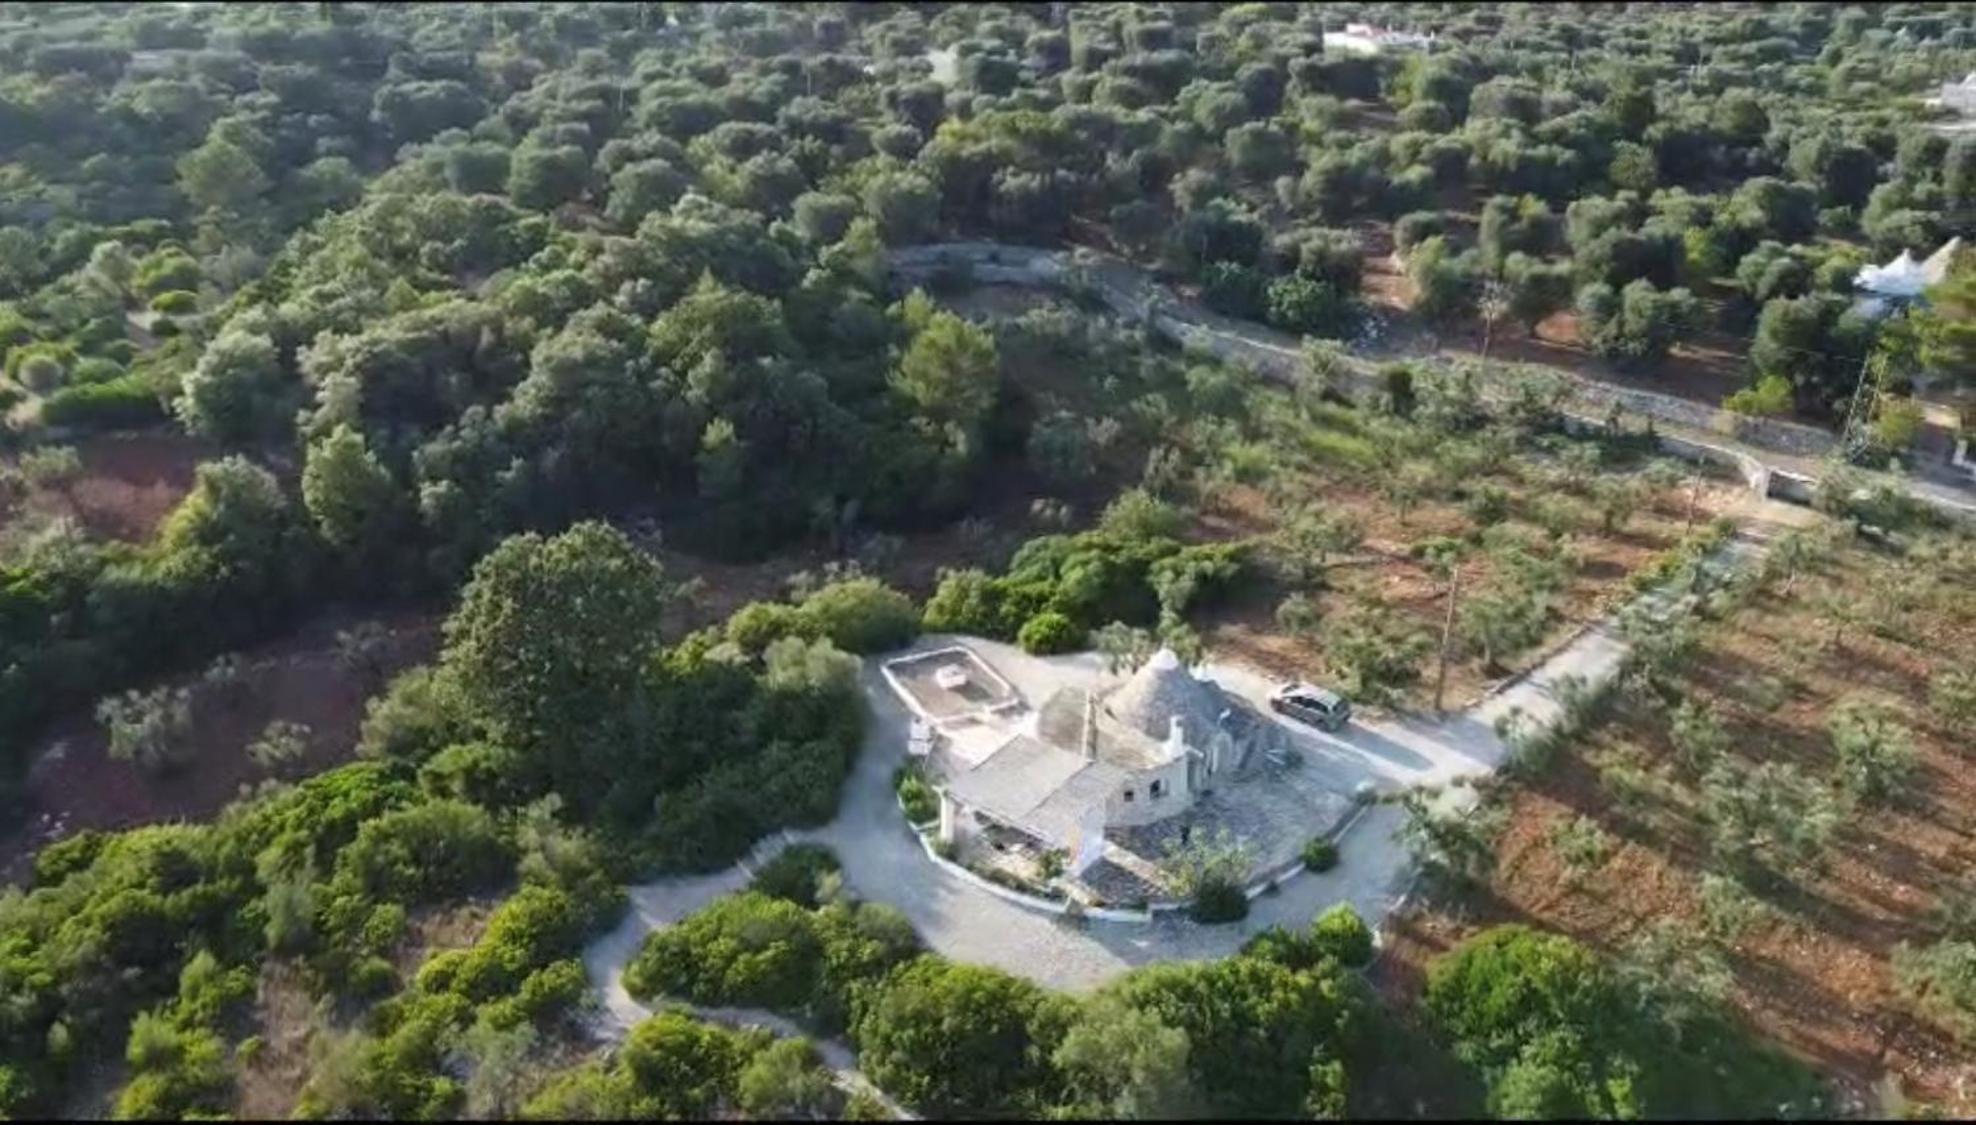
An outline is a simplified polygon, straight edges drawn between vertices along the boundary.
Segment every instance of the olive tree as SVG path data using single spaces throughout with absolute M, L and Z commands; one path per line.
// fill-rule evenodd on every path
M 1867 802 L 1883 802 L 1897 795 L 1915 769 L 1915 748 L 1911 735 L 1883 704 L 1858 696 L 1849 696 L 1836 703 L 1827 716 L 1827 730 L 1839 760 L 1840 785 L 1853 796 Z
M 187 763 L 196 749 L 189 742 L 193 720 L 193 700 L 188 688 L 160 687 L 146 691 L 134 690 L 102 700 L 97 704 L 96 717 L 109 733 L 108 753 L 114 759 L 131 762 L 146 772 L 157 774 L 173 772 Z

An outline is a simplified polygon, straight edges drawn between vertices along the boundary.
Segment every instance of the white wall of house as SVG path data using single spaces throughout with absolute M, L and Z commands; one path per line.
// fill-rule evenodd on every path
M 1085 813 L 1080 823 L 1076 839 L 1071 842 L 1067 863 L 1070 873 L 1080 875 L 1103 855 L 1105 844 L 1105 831 L 1107 820 L 1104 809 L 1093 804 Z
M 1192 804 L 1193 796 L 1189 783 L 1188 759 L 1184 756 L 1157 767 L 1134 771 L 1123 787 L 1108 800 L 1106 809 L 1107 821 L 1116 826 L 1134 826 L 1148 824 L 1182 812 Z M 1157 781 L 1159 796 L 1153 793 Z
M 963 823 L 972 819 L 951 795 L 943 791 L 940 795 L 940 811 L 937 838 L 941 843 L 957 847 L 964 839 Z

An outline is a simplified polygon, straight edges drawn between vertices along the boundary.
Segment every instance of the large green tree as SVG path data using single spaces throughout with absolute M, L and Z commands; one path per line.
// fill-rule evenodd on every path
M 179 185 L 186 198 L 199 208 L 239 214 L 248 210 L 271 187 L 267 175 L 248 152 L 221 137 L 215 136 L 182 158 L 178 162 Z
M 1976 256 L 1964 251 L 1946 279 L 1926 292 L 1927 304 L 1913 316 L 1920 343 L 1920 359 L 1927 366 L 1950 377 L 1966 387 L 1976 387 Z
M 552 538 L 530 533 L 508 539 L 476 565 L 457 611 L 446 621 L 442 669 L 456 681 L 472 709 L 497 738 L 521 751 L 536 784 L 558 789 L 576 808 L 586 807 L 611 780 L 637 730 L 634 713 L 646 667 L 661 638 L 660 617 L 669 593 L 662 568 L 611 526 L 588 521 Z
M 309 445 L 301 483 L 304 503 L 320 535 L 334 547 L 346 553 L 360 567 L 384 566 L 390 554 L 404 546 L 402 537 L 409 529 L 410 506 L 408 498 L 368 448 L 362 435 L 347 425 L 339 425 L 330 435 Z
M 915 1110 L 935 1116 L 1025 1116 L 1047 1104 L 1051 1079 L 1049 1059 L 1063 1033 L 1062 1005 L 1031 983 L 991 969 L 954 963 L 927 955 L 896 971 L 872 998 L 853 1029 L 863 1069 L 881 1087 Z
M 298 397 L 295 381 L 283 370 L 275 345 L 269 337 L 243 330 L 229 330 L 213 340 L 185 380 L 177 412 L 189 430 L 202 436 L 230 442 L 247 442 L 270 436 L 291 417 Z
M 999 371 L 995 341 L 986 331 L 945 310 L 931 310 L 909 298 L 902 311 L 913 334 L 892 374 L 892 384 L 920 413 L 937 420 L 970 428 L 985 420 L 999 393 Z

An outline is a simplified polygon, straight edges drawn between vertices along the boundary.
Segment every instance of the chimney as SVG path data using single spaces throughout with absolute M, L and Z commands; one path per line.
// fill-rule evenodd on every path
M 1088 692 L 1085 696 L 1085 713 L 1081 740 L 1084 757 L 1088 760 L 1096 760 L 1096 743 L 1097 739 L 1096 724 L 1096 696 Z
M 1173 760 L 1185 755 L 1185 743 L 1182 720 L 1179 715 L 1169 716 L 1169 731 L 1166 743 L 1166 755 L 1168 760 Z

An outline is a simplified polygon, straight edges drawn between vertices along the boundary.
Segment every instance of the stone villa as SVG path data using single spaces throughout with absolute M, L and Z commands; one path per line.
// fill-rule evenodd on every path
M 885 670 L 896 691 L 938 734 L 922 743 L 942 789 L 939 839 L 954 845 L 989 826 L 1015 831 L 1045 849 L 1061 849 L 1069 874 L 1079 875 L 1104 856 L 1108 831 L 1147 826 L 1192 809 L 1216 778 L 1245 771 L 1255 757 L 1281 758 L 1273 727 L 1224 694 L 1220 686 L 1194 676 L 1172 651 L 1163 649 L 1122 683 L 1108 689 L 1060 687 L 1035 711 L 1028 710 L 1006 682 L 968 649 L 956 647 L 894 661 Z

